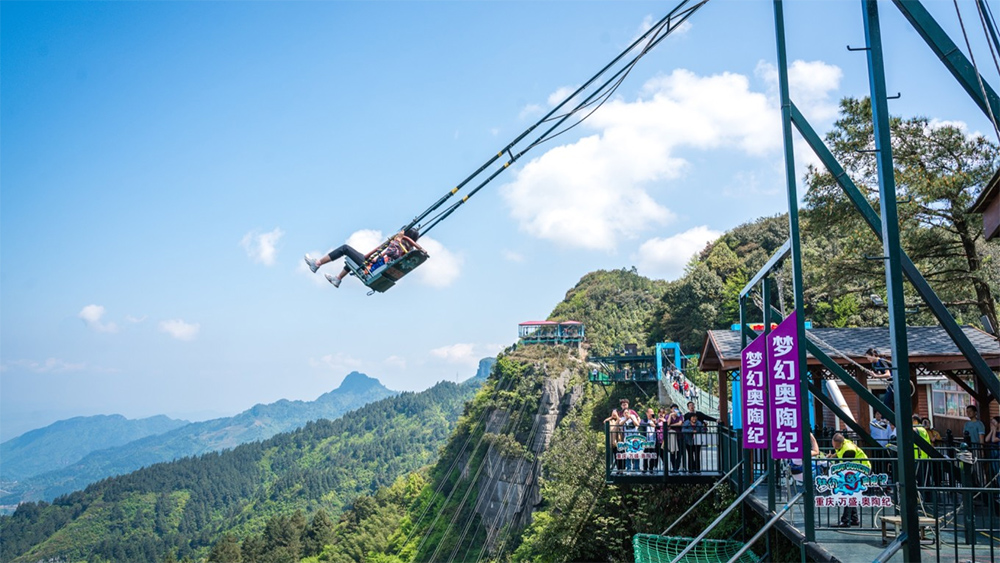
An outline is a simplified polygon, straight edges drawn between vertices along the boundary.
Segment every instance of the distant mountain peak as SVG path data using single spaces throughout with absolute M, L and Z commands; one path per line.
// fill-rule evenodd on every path
M 337 390 L 342 393 L 362 393 L 371 389 L 381 387 L 385 388 L 378 379 L 370 377 L 357 371 L 354 371 L 347 375 Z

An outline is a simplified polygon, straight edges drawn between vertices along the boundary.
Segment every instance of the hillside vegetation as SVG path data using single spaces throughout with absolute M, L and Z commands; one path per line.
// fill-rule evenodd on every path
M 340 387 L 321 396 L 314 401 L 293 401 L 283 400 L 270 404 L 260 404 L 234 416 L 187 424 L 162 433 L 157 433 L 120 445 L 96 450 L 59 469 L 40 474 L 9 486 L 6 493 L 0 499 L 0 505 L 15 505 L 20 502 L 34 500 L 50 501 L 60 495 L 75 491 L 101 479 L 130 472 L 143 466 L 235 447 L 241 444 L 269 438 L 281 432 L 293 430 L 318 419 L 334 419 L 365 404 L 397 394 L 382 385 L 378 380 L 357 372 L 353 372 L 345 377 Z M 4 467 L 12 461 L 15 465 L 25 461 L 22 456 L 4 457 Z M 13 453 L 33 455 L 31 449 Z M 62 443 L 71 437 L 58 439 Z
M 462 384 L 443 382 L 421 393 L 407 393 L 372 403 L 337 420 L 310 422 L 302 429 L 226 451 L 154 465 L 123 476 L 107 479 L 53 501 L 21 504 L 13 515 L 0 518 L 0 562 L 32 562 L 54 558 L 75 561 L 127 563 L 161 561 L 166 557 L 200 557 L 226 532 L 244 537 L 264 530 L 272 516 L 315 512 L 321 508 L 335 515 L 360 494 L 370 493 L 431 462 L 452 430 L 465 402 L 471 398 L 482 380 L 471 380 Z

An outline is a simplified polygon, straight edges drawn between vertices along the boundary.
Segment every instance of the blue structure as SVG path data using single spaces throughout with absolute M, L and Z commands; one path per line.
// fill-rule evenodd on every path
M 560 322 L 550 321 L 531 321 L 520 323 L 518 327 L 518 333 L 519 341 L 524 344 L 578 344 L 584 340 L 585 334 L 585 327 L 583 323 L 578 321 L 569 320 Z

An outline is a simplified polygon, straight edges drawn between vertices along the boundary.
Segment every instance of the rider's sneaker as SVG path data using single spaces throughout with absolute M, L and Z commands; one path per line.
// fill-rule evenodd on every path
M 334 286 L 339 288 L 340 285 L 342 280 L 331 274 L 327 273 L 326 272 L 325 276 L 328 281 Z
M 307 253 L 304 258 L 305 261 L 312 273 L 316 273 L 319 266 L 317 265 L 315 260 L 311 258 Z

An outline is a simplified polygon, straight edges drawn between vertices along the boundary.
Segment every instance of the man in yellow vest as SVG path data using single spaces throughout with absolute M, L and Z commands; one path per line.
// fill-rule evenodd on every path
M 927 430 L 922 426 L 920 416 L 914 413 L 913 418 L 914 442 L 914 451 L 916 475 L 918 486 L 927 486 L 928 462 L 922 462 L 918 461 L 929 458 L 928 454 L 919 447 L 917 437 L 923 438 L 927 443 L 932 443 Z
M 871 466 L 866 454 L 853 442 L 845 437 L 840 433 L 835 433 L 832 439 L 832 444 L 834 448 L 834 454 L 837 458 L 844 459 L 851 459 L 865 466 L 870 470 Z M 853 506 L 844 507 L 839 526 L 844 527 L 856 526 L 860 525 L 857 508 Z

